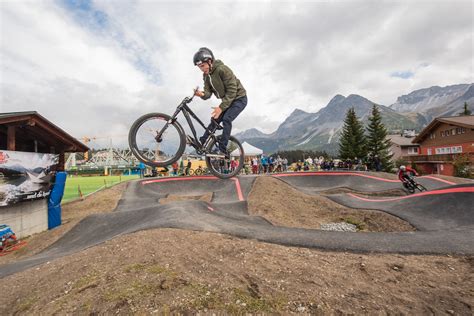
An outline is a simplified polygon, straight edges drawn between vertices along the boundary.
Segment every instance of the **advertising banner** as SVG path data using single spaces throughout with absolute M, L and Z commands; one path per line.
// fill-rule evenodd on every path
M 10 205 L 22 201 L 48 197 L 50 193 L 55 168 L 58 162 L 59 156 L 54 154 L 50 154 L 23 152 L 0 150 L 0 206 Z

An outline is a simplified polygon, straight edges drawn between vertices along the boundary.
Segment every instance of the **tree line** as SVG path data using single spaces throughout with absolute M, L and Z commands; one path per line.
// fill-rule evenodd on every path
M 339 158 L 344 159 L 359 160 L 377 170 L 391 171 L 393 167 L 391 160 L 393 154 L 389 154 L 390 142 L 387 138 L 387 130 L 382 122 L 381 114 L 377 106 L 374 103 L 366 129 L 356 115 L 354 108 L 350 108 L 347 113 L 345 118 L 341 137 L 339 143 Z

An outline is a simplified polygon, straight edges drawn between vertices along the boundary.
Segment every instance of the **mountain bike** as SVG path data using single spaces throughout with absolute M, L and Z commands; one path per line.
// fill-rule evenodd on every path
M 404 183 L 404 185 L 410 193 L 414 193 L 416 191 L 414 190 L 419 190 L 420 192 L 427 191 L 427 189 L 421 184 L 417 182 L 413 176 L 408 176 L 410 177 L 405 178 L 406 180 Z
M 244 151 L 242 145 L 235 137 L 231 136 L 228 143 L 226 153 L 219 152 L 219 143 L 221 139 L 221 135 L 216 135 L 216 132 L 223 129 L 222 125 L 212 118 L 215 128 L 209 129 L 195 114 L 188 105 L 194 99 L 194 94 L 190 97 L 185 97 L 177 107 L 173 115 L 170 116 L 162 113 L 152 113 L 146 114 L 137 119 L 132 125 L 130 129 L 128 138 L 130 149 L 136 158 L 146 164 L 153 167 L 165 167 L 175 162 L 180 159 L 184 152 L 187 144 L 193 147 L 197 156 L 204 156 L 209 171 L 218 178 L 225 179 L 238 175 L 244 164 Z M 204 128 L 210 134 L 202 144 L 198 139 L 192 118 Z M 177 120 L 177 115 L 182 112 L 192 132 L 192 136 L 186 134 L 182 126 Z M 231 168 L 231 160 L 237 160 L 237 168 Z

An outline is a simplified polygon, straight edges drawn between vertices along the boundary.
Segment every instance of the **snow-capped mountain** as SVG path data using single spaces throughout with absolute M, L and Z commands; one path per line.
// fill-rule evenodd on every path
M 434 86 L 429 88 L 414 91 L 409 94 L 398 97 L 397 102 L 391 105 L 390 108 L 398 112 L 405 113 L 414 112 L 426 115 L 430 120 L 435 117 L 442 116 L 448 116 L 455 115 L 460 112 L 465 102 L 472 105 L 474 98 L 474 84 L 459 84 L 445 87 Z
M 356 114 L 365 124 L 372 109 L 373 102 L 359 95 L 352 94 L 346 97 L 338 94 L 332 98 L 326 106 L 316 113 L 309 113 L 296 108 L 287 119 L 272 134 L 265 134 L 254 128 L 237 134 L 236 137 L 262 149 L 266 152 L 274 152 L 280 150 L 302 149 L 325 150 L 329 152 L 337 152 L 339 137 L 347 111 L 350 107 L 354 107 Z M 383 121 L 389 132 L 399 131 L 403 129 L 414 129 L 419 131 L 428 124 L 436 117 L 457 115 L 461 112 L 466 101 L 470 110 L 474 112 L 474 84 L 461 84 L 443 87 L 434 86 L 429 88 L 417 90 L 405 95 L 398 97 L 396 102 L 388 107 L 378 104 L 379 109 L 382 115 Z
M 348 108 L 354 107 L 357 114 L 360 119 L 365 122 L 368 118 L 375 103 L 361 96 L 352 94 L 347 97 L 341 95 L 337 95 L 331 99 L 327 106 L 316 113 L 309 113 L 299 109 L 294 110 L 286 120 L 278 127 L 276 131 L 270 134 L 265 134 L 253 129 L 236 135 L 237 138 L 260 148 L 267 152 L 273 152 L 278 150 L 299 149 L 313 149 L 326 150 L 330 152 L 336 152 L 339 137 Z M 424 118 L 415 115 L 407 116 L 402 115 L 391 109 L 382 105 L 378 105 L 383 117 L 384 122 L 389 129 L 415 128 L 420 125 L 420 121 L 425 124 Z

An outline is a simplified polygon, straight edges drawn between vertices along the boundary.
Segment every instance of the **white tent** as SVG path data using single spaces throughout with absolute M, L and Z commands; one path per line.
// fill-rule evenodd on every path
M 256 156 L 261 155 L 263 154 L 263 150 L 260 149 L 251 145 L 246 142 L 242 143 L 242 145 L 244 150 L 245 156 Z M 239 149 L 235 149 L 231 154 L 231 156 L 239 156 Z

